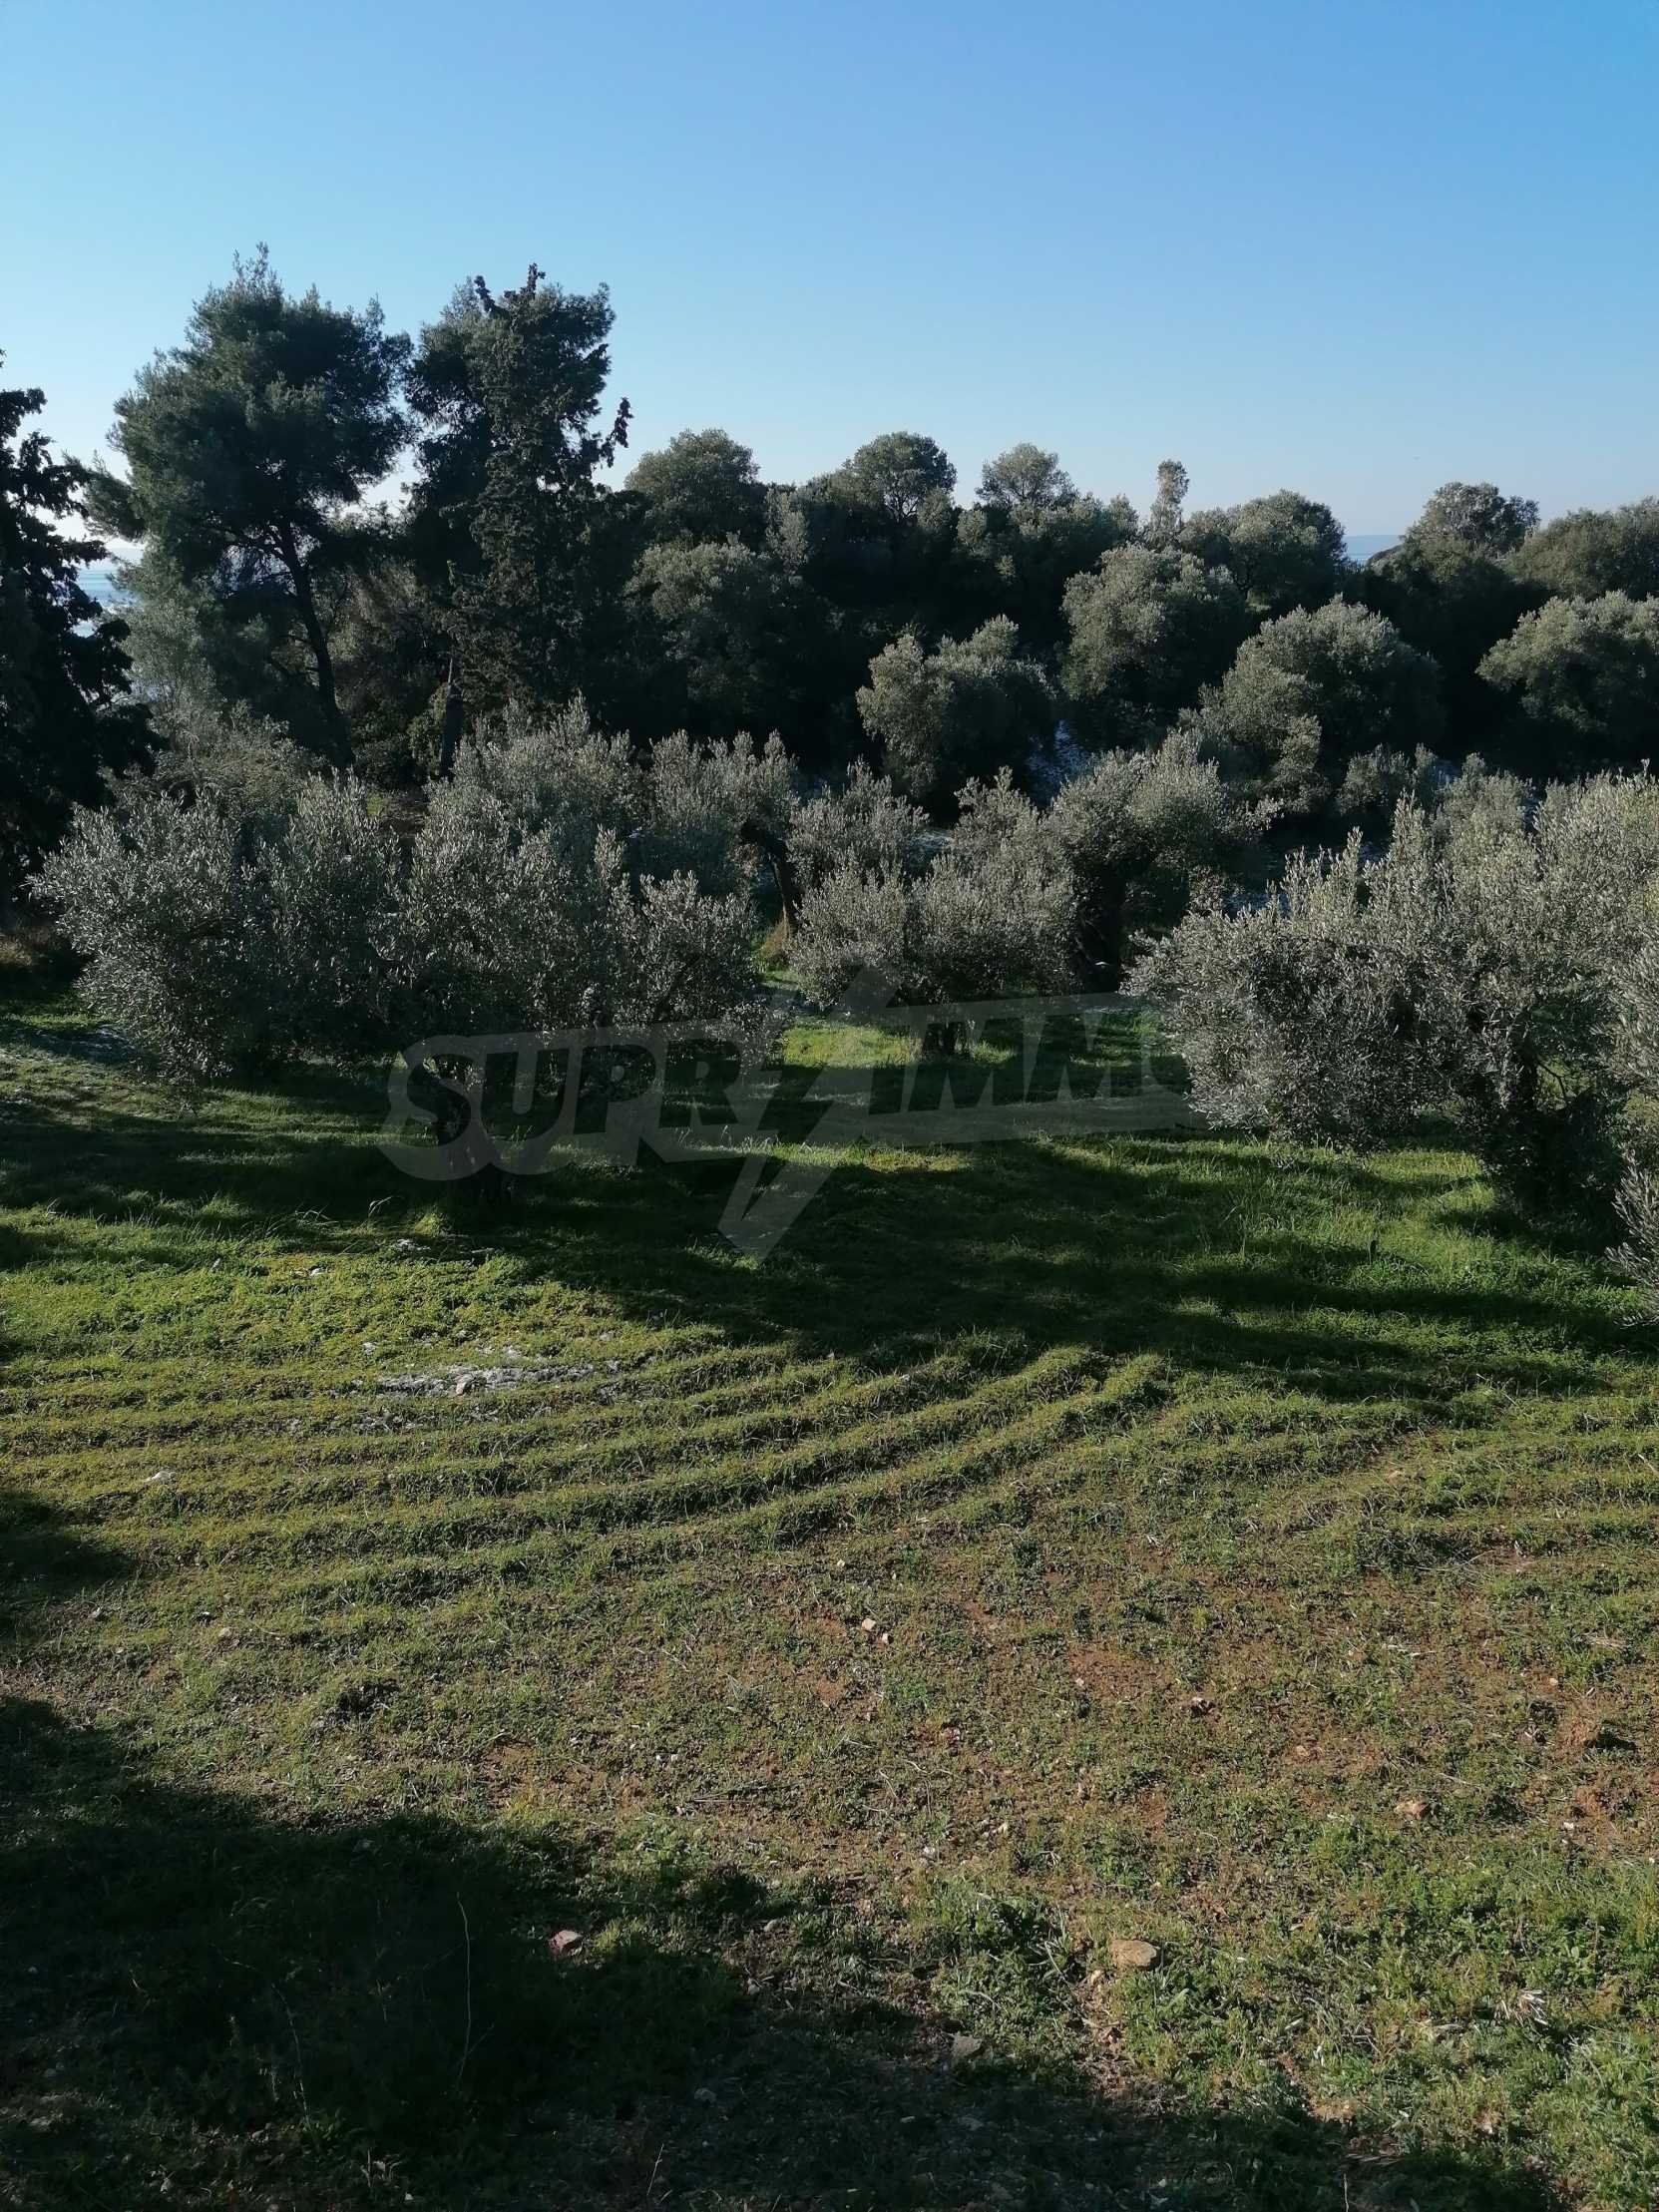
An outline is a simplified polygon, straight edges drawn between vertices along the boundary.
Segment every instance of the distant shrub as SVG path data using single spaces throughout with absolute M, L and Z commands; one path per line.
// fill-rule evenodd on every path
M 1007 770 L 992 785 L 969 784 L 960 795 L 961 816 L 950 842 L 919 874 L 908 875 L 886 855 L 871 868 L 850 860 L 820 879 L 805 895 L 793 960 L 810 997 L 819 1005 L 833 1005 L 862 972 L 879 977 L 894 995 L 923 1003 L 1057 986 L 1067 976 L 1076 902 L 1070 868 L 1046 818 L 1018 793 Z
M 860 875 L 879 873 L 902 874 L 919 866 L 927 854 L 928 818 L 923 808 L 896 792 L 890 780 L 858 761 L 840 790 L 825 790 L 795 804 L 790 825 L 789 852 L 796 879 L 803 894 L 842 868 Z
M 348 1057 L 378 1048 L 386 1033 L 397 875 L 395 840 L 371 815 L 364 787 L 345 778 L 306 775 L 285 812 L 254 822 L 204 796 L 194 804 L 152 783 L 129 785 L 118 808 L 77 814 L 70 836 L 41 872 L 37 885 L 86 964 L 84 994 L 147 1057 L 176 1075 L 210 1078 L 314 1049 Z
M 1194 914 L 1140 964 L 1134 982 L 1164 1007 L 1190 1067 L 1197 1104 L 1219 1122 L 1266 1123 L 1364 1145 L 1399 1137 L 1426 1111 L 1451 1111 L 1496 1181 L 1519 1202 L 1538 1205 L 1609 1191 L 1615 1170 L 1614 1125 L 1630 1085 L 1622 1063 L 1621 1007 L 1659 873 L 1659 786 L 1642 777 L 1552 787 L 1533 811 L 1483 777 L 1474 803 L 1428 811 L 1411 799 L 1399 806 L 1388 852 L 1367 861 L 1356 836 L 1338 856 L 1299 857 L 1266 903 L 1249 912 Z
M 1190 553 L 1144 544 L 1117 547 L 1102 555 L 1095 568 L 1072 577 L 1063 590 L 1063 611 L 1069 637 L 1063 664 L 1068 720 L 1091 744 L 1141 743 L 1167 727 L 1178 711 L 1195 701 L 1202 686 L 1220 677 L 1251 629 L 1251 615 L 1242 591 L 1225 568 L 1212 568 Z

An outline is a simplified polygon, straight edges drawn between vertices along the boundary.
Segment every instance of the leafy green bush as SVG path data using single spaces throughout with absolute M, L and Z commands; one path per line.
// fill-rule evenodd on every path
M 1134 982 L 1163 1007 L 1190 1067 L 1197 1104 L 1220 1123 L 1264 1123 L 1362 1145 L 1400 1137 L 1426 1112 L 1451 1111 L 1496 1180 L 1518 1201 L 1539 1205 L 1611 1190 L 1617 1117 L 1631 1087 L 1623 1016 L 1629 973 L 1653 925 L 1653 897 L 1659 878 L 1659 785 L 1644 776 L 1551 787 L 1534 809 L 1499 780 L 1478 776 L 1478 788 L 1430 813 L 1413 799 L 1401 802 L 1388 852 L 1368 861 L 1356 835 L 1339 855 L 1299 856 L 1264 904 L 1247 911 L 1194 913 L 1139 964 Z
M 579 707 L 539 725 L 508 719 L 462 750 L 454 782 L 434 786 L 406 857 L 359 782 L 320 774 L 234 793 L 201 780 L 192 799 L 148 781 L 127 785 L 108 813 L 79 812 L 69 839 L 41 873 L 38 886 L 87 964 L 82 986 L 99 1011 L 156 1064 L 202 1079 L 311 1051 L 346 1059 L 384 1051 L 419 1034 L 727 1018 L 755 999 L 749 834 L 762 817 L 786 824 L 793 791 L 781 747 L 662 745 L 641 769 L 622 741 L 598 736 Z
M 1058 793 L 1049 812 L 1055 833 L 1073 871 L 1078 894 L 1078 948 L 1104 985 L 1116 988 L 1132 936 L 1175 923 L 1199 895 L 1218 895 L 1252 836 L 1256 821 L 1192 733 L 1178 730 L 1151 751 L 1117 750 L 1101 755 Z
M 872 867 L 848 860 L 807 892 L 793 958 L 810 998 L 822 1006 L 834 1004 L 861 973 L 879 976 L 895 995 L 919 1001 L 979 997 L 1061 984 L 1069 971 L 1076 898 L 1069 865 L 1049 822 L 1017 790 L 1007 770 L 992 785 L 970 784 L 960 794 L 960 820 L 948 845 L 918 874 L 908 875 L 888 857 Z

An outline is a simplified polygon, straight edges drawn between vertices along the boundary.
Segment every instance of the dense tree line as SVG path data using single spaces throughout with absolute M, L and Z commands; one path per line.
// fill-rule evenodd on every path
M 764 919 L 780 922 L 801 988 L 828 1007 L 860 976 L 927 1002 L 1128 977 L 1165 1008 L 1210 1114 L 1368 1142 L 1450 1110 L 1505 1188 L 1527 1204 L 1621 1192 L 1633 1265 L 1659 1281 L 1659 1200 L 1625 1123 L 1630 1094 L 1654 1090 L 1659 970 L 1659 805 L 1646 769 L 1659 735 L 1659 499 L 1555 519 L 1489 483 L 1443 485 L 1396 548 L 1356 566 L 1332 511 L 1297 491 L 1194 512 L 1180 463 L 1163 462 L 1146 509 L 1080 492 L 1053 452 L 1020 442 L 986 465 L 971 504 L 934 439 L 892 431 L 805 484 L 769 484 L 729 433 L 686 430 L 612 486 L 630 412 L 610 400 L 612 307 L 530 273 L 517 288 L 467 283 L 415 341 L 282 284 L 261 252 L 199 302 L 182 343 L 145 367 L 115 412 L 121 475 L 62 461 L 21 428 L 40 395 L 0 393 L 0 864 L 13 884 L 74 824 L 33 881 L 87 961 L 93 994 L 158 1061 L 200 1076 L 300 1051 L 356 1052 L 424 1031 L 743 1017 L 758 993 L 752 948 Z M 77 582 L 101 528 L 136 545 L 120 620 L 101 612 Z M 374 496 L 400 459 L 411 474 L 396 512 Z
M 415 340 L 387 330 L 378 307 L 343 310 L 284 285 L 261 250 L 198 302 L 181 342 L 145 366 L 115 408 L 117 472 L 48 462 L 38 440 L 12 459 L 21 395 L 11 394 L 0 505 L 15 519 L 26 504 L 19 468 L 60 472 L 50 495 L 139 549 L 126 572 L 125 636 L 69 601 L 75 550 L 65 541 L 59 576 L 31 584 L 31 617 L 77 639 L 79 719 L 102 718 L 112 761 L 131 756 L 146 713 L 177 774 L 210 722 L 279 731 L 324 762 L 393 786 L 448 772 L 463 734 L 510 707 L 547 714 L 584 698 L 600 723 L 637 739 L 779 731 L 807 777 L 839 777 L 864 758 L 942 821 L 963 785 L 1010 770 L 1018 787 L 1038 794 L 1075 765 L 1055 731 L 1090 751 L 1153 746 L 1180 730 L 1248 800 L 1273 807 L 1281 845 L 1384 826 L 1427 752 L 1552 777 L 1629 766 L 1653 753 L 1659 718 L 1659 500 L 1539 524 L 1534 504 L 1481 483 L 1443 486 L 1396 548 L 1359 567 L 1329 507 L 1287 490 L 1224 509 L 1190 510 L 1185 470 L 1165 462 L 1146 510 L 1080 492 L 1054 453 L 1023 441 L 988 463 L 970 502 L 937 442 L 912 431 L 875 436 L 839 467 L 799 485 L 763 482 L 751 451 L 721 429 L 683 431 L 619 481 L 630 411 L 609 400 L 613 314 L 607 294 L 567 292 L 534 267 L 516 288 L 468 282 Z M 35 799 L 7 804 L 12 869 L 86 789 L 84 739 L 33 738 L 7 733 Z M 8 555 L 4 653 L 39 655 L 23 638 L 21 557 Z M 378 490 L 400 465 L 408 483 L 394 512 Z

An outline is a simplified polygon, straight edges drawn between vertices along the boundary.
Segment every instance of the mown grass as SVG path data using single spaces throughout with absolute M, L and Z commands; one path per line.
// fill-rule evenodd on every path
M 1052 1139 L 923 1155 L 858 1147 L 762 1268 L 716 1236 L 731 1167 L 564 1168 L 487 1212 L 401 1180 L 374 1147 L 384 1094 L 320 1077 L 188 1099 L 143 1081 L 69 1009 L 35 997 L 0 1034 L 6 1708 L 0 2193 L 17 2206 L 1606 2205 L 1659 2202 L 1659 1919 L 1655 1656 L 1659 1419 L 1650 1346 L 1595 1254 L 1516 1230 L 1459 1155 L 1400 1152 L 1367 1162 L 1200 1137 Z M 456 1392 L 450 1371 L 517 1356 L 523 1379 Z M 1158 1947 L 1148 1969 L 1113 1965 L 1123 1938 Z

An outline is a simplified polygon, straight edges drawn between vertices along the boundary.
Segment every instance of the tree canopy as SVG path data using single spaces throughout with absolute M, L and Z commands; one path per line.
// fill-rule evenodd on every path
M 1070 720 L 1094 742 L 1146 741 L 1197 697 L 1201 687 L 1221 674 L 1251 628 L 1246 599 L 1229 572 L 1169 546 L 1135 544 L 1107 551 L 1092 572 L 1074 577 L 1065 587 L 1063 606 L 1069 637 L 1063 668 Z
M 1659 599 L 1635 600 L 1620 591 L 1593 600 L 1556 599 L 1522 619 L 1511 635 L 1492 648 L 1480 664 L 1480 674 L 1510 698 L 1515 708 L 1519 751 L 1530 753 L 1536 772 L 1565 777 L 1611 762 L 1628 765 L 1659 757 Z
M 136 760 L 147 743 L 147 717 L 128 692 L 127 625 L 101 608 L 80 580 L 88 564 L 104 559 L 106 545 L 85 531 L 87 471 L 55 455 L 43 433 L 22 427 L 45 403 L 40 389 L 0 389 L 0 897 L 6 897 L 64 828 L 72 805 L 94 799 L 103 773 Z
M 430 563 L 448 576 L 454 633 L 476 703 L 495 706 L 513 698 L 538 707 L 562 703 L 581 688 L 582 664 L 597 610 L 597 543 L 603 492 L 597 476 L 626 444 L 629 404 L 621 400 L 607 429 L 597 428 L 611 367 L 608 341 L 614 318 L 606 289 L 587 295 L 563 290 L 533 263 L 523 284 L 497 293 L 479 276 L 423 334 L 410 379 L 411 404 L 422 427 L 414 513 L 427 529 Z
M 262 249 L 197 302 L 183 345 L 157 355 L 118 404 L 112 442 L 128 467 L 125 480 L 103 472 L 94 481 L 95 510 L 106 527 L 153 550 L 160 570 L 203 598 L 233 627 L 264 626 L 272 653 L 298 641 L 314 690 L 315 724 L 299 732 L 340 761 L 350 757 L 350 738 L 338 700 L 324 606 L 326 592 L 355 556 L 365 529 L 359 503 L 390 469 L 406 435 L 396 399 L 410 341 L 386 330 L 377 303 L 357 313 L 284 288 Z
M 1435 758 L 1479 750 L 1501 765 L 1615 764 L 1646 742 L 1638 684 L 1643 618 L 1570 617 L 1552 610 L 1619 594 L 1636 607 L 1659 595 L 1659 497 L 1540 524 L 1535 501 L 1485 481 L 1443 483 L 1396 547 L 1356 567 L 1332 508 L 1298 488 L 1195 509 L 1185 465 L 1162 460 L 1148 508 L 1081 489 L 1057 450 L 1025 438 L 985 459 L 970 503 L 944 446 L 920 429 L 887 430 L 802 482 L 767 483 L 752 449 L 722 427 L 689 427 L 661 440 L 616 483 L 631 414 L 614 388 L 610 296 L 564 288 L 534 265 L 520 286 L 465 282 L 412 346 L 380 319 L 285 289 L 262 252 L 202 297 L 180 346 L 151 362 L 119 405 L 115 473 L 97 476 L 98 513 L 140 549 L 126 570 L 134 675 L 160 730 L 265 726 L 390 784 L 449 770 L 464 735 L 510 707 L 548 714 L 581 696 L 637 742 L 779 731 L 807 777 L 837 780 L 864 758 L 946 821 L 965 782 L 1007 769 L 1032 788 L 1060 769 L 1066 740 L 1094 750 L 1157 749 L 1182 729 L 1250 796 L 1280 809 L 1280 835 L 1379 825 Z M 414 465 L 405 493 L 389 474 L 407 446 Z

